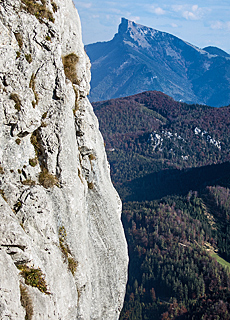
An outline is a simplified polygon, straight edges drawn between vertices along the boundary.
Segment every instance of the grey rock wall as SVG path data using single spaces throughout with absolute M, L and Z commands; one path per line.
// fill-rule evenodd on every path
M 104 149 L 104 143 L 98 127 L 98 123 L 88 99 L 90 75 L 90 63 L 81 40 L 81 28 L 78 14 L 71 0 L 40 1 L 22 0 L 2 0 L 0 6 L 0 195 L 0 319 L 59 319 L 63 320 L 80 319 L 118 319 L 123 302 L 127 277 L 127 267 L 128 259 L 126 242 L 120 218 L 121 212 L 121 201 L 110 180 L 109 166 Z M 64 64 L 70 61 L 70 66 Z

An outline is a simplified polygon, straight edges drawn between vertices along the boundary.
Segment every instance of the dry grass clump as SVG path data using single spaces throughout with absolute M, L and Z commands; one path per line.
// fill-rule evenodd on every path
M 16 59 L 17 59 L 21 56 L 21 52 L 17 51 L 16 54 Z
M 18 138 L 14 141 L 19 145 L 20 145 L 21 141 L 22 140 Z
M 88 188 L 90 189 L 94 189 L 94 183 L 92 182 L 88 182 Z
M 7 200 L 5 196 L 4 190 L 0 189 L 0 194 L 5 201 L 7 202 Z
M 38 103 L 39 99 L 38 95 L 35 89 L 35 77 L 34 72 L 31 76 L 31 77 L 30 81 L 29 86 L 33 91 L 35 97 L 35 101 L 32 101 L 32 104 L 34 108 L 35 108 L 35 107 Z
M 49 10 L 46 5 L 46 1 L 42 0 L 42 4 L 35 0 L 21 0 L 22 4 L 21 8 L 23 9 L 32 15 L 34 15 L 39 21 L 40 22 L 44 22 L 43 19 L 46 19 L 52 22 L 56 21 L 55 20 L 53 16 L 53 13 L 50 11 Z
M 59 228 L 59 242 L 60 248 L 63 254 L 65 262 L 69 263 L 68 264 L 68 268 L 73 275 L 75 274 L 78 264 L 76 260 L 73 258 L 70 250 L 68 245 L 66 241 L 67 233 L 66 235 L 66 230 L 64 226 L 63 226 Z
M 89 160 L 91 161 L 96 159 L 96 156 L 93 154 L 89 154 Z
M 29 267 L 25 265 L 18 265 L 17 268 L 21 271 L 20 274 L 25 280 L 25 283 L 30 286 L 38 288 L 41 292 L 48 294 L 49 294 L 48 289 L 47 291 L 47 286 L 46 282 L 44 278 L 45 276 L 42 272 L 40 268 L 34 269 L 36 268 Z
M 30 141 L 34 148 L 37 159 L 42 155 L 42 150 L 41 146 L 39 142 L 39 137 L 38 130 L 35 130 L 32 134 L 30 140 Z
M 34 167 L 38 164 L 38 160 L 36 156 L 35 158 L 31 159 L 29 159 L 29 162 L 30 166 Z
M 65 258 L 65 260 L 68 256 L 69 253 L 70 255 L 70 250 L 67 243 L 66 242 L 66 230 L 64 226 L 63 226 L 59 228 L 59 244 L 62 252 Z
M 57 187 L 58 185 L 58 178 L 54 175 L 48 172 L 49 171 L 45 168 L 42 168 L 42 170 L 39 175 L 39 183 L 44 187 L 47 189 L 52 187 L 56 185 Z
M 46 119 L 48 112 L 45 112 L 44 114 L 43 112 L 42 119 Z
M 30 64 L 32 62 L 32 58 L 31 54 L 25 54 L 25 57 L 28 63 Z
M 26 288 L 26 287 L 21 284 L 20 285 L 20 295 L 21 295 L 20 299 L 22 307 L 24 307 L 25 311 L 26 311 L 25 320 L 32 320 L 33 312 L 33 305 L 31 297 L 30 297 L 28 292 Z
M 73 257 L 68 257 L 68 267 L 72 274 L 74 275 L 77 269 L 78 264 Z
M 68 79 L 74 84 L 79 84 L 79 81 L 77 77 L 76 68 L 77 63 L 79 59 L 77 55 L 74 53 L 70 53 L 72 54 L 67 55 L 62 58 L 64 69 L 65 74 Z
M 2 166 L 0 164 L 0 174 L 4 174 L 4 170 Z
M 11 93 L 10 95 L 10 99 L 14 101 L 15 102 L 15 106 L 14 106 L 16 110 L 20 111 L 21 109 L 21 101 L 19 97 L 16 93 Z
M 54 12 L 57 12 L 58 8 L 55 2 L 51 1 L 51 4 Z
M 36 182 L 35 181 L 30 179 L 27 179 L 23 181 L 22 182 L 23 185 L 31 186 L 35 186 L 36 184 Z
M 14 33 L 16 39 L 18 43 L 20 49 L 22 49 L 23 43 L 22 35 L 20 33 L 16 32 L 17 33 Z

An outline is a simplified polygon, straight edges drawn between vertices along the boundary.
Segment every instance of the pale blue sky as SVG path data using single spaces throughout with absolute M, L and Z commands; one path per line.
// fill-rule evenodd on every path
M 156 1 L 146 0 L 115 0 L 111 1 L 107 0 L 73 0 L 78 10 L 82 22 L 83 42 L 86 44 L 102 41 L 107 41 L 113 38 L 113 35 L 117 32 L 121 17 L 124 17 L 137 23 L 162 31 L 170 33 L 201 48 L 211 45 L 216 46 L 230 53 L 230 0 L 205 0 L 196 2 L 191 0 L 177 0 L 173 1 L 167 0 Z

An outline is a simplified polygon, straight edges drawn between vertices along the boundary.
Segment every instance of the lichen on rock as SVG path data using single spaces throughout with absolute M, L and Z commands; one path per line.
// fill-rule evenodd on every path
M 0 189 L 0 265 L 1 269 L 0 284 L 0 319 L 48 319 L 55 320 L 88 319 L 113 320 L 118 319 L 123 302 L 127 277 L 127 266 L 128 260 L 126 243 L 120 218 L 121 212 L 121 202 L 110 180 L 109 167 L 105 153 L 103 140 L 98 128 L 98 123 L 88 99 L 90 76 L 90 62 L 85 53 L 81 37 L 80 21 L 72 0 L 2 0 L 0 4 Z M 46 294 L 37 287 L 30 285 L 17 266 L 24 266 L 24 271 L 41 273 L 50 294 Z M 66 236 L 61 241 L 62 249 L 60 243 L 60 230 L 65 230 Z M 68 249 L 67 255 L 63 257 L 63 248 Z

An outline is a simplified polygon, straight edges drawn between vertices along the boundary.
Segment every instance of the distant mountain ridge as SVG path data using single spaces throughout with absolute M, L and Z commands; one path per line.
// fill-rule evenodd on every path
M 217 47 L 209 46 L 204 48 L 203 49 L 203 50 L 213 55 L 216 55 L 224 57 L 230 58 L 230 55 L 221 49 Z
M 229 147 L 230 143 L 230 106 L 217 108 L 195 104 L 191 105 L 176 101 L 161 92 L 149 91 L 131 96 L 92 103 L 95 113 L 99 120 L 100 129 L 104 138 L 111 169 L 112 179 L 122 199 L 126 201 L 138 199 L 143 196 L 142 189 L 152 196 L 153 193 L 160 198 L 166 189 L 175 190 L 179 188 L 181 177 L 179 172 L 183 169 L 203 167 L 230 161 Z M 149 183 L 149 179 L 154 181 L 154 187 Z M 172 183 L 171 177 L 176 176 Z M 229 175 L 229 168 L 225 173 Z M 151 198 L 142 198 L 146 201 Z M 163 186 L 161 180 L 166 182 Z M 144 188 L 143 184 L 149 187 Z M 149 192 L 152 187 L 153 192 Z
M 230 279 L 227 267 L 230 271 L 230 155 L 229 151 L 230 139 L 230 106 L 218 108 L 195 104 L 188 104 L 176 101 L 162 92 L 150 91 L 130 96 L 92 103 L 104 139 L 111 171 L 112 180 L 123 201 L 122 219 L 128 244 L 129 254 L 129 274 L 125 302 L 119 320 L 164 320 L 230 319 Z
M 91 92 L 89 96 L 91 101 L 98 101 L 127 96 L 146 91 L 153 90 L 161 91 L 172 97 L 176 100 L 191 103 L 207 104 L 208 105 L 218 107 L 230 104 L 230 56 L 219 48 L 211 47 L 200 49 L 170 34 L 140 25 L 123 18 L 122 19 L 118 32 L 111 41 L 91 44 L 86 46 L 86 51 L 90 58 L 92 66 L 92 70 Z

